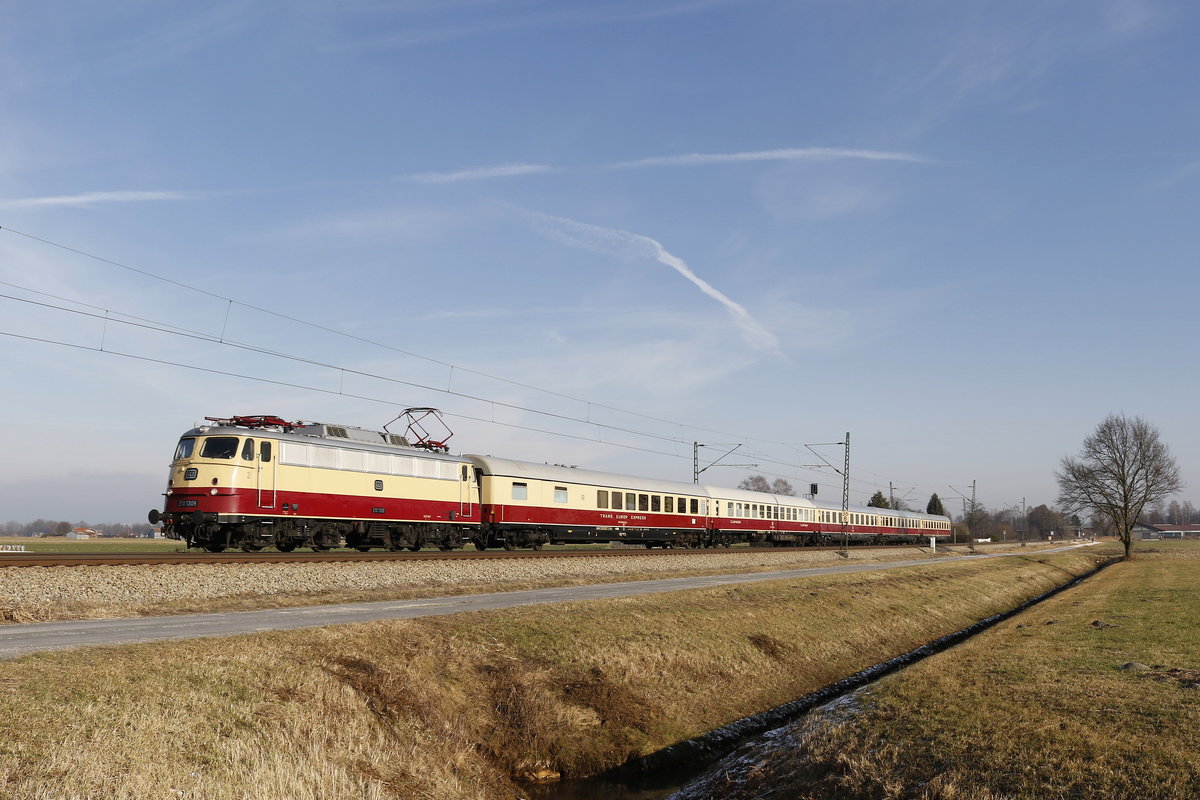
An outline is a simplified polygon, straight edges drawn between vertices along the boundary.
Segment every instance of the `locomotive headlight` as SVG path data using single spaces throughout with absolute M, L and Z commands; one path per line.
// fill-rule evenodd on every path
M 218 488 L 213 488 L 211 489 L 210 490 L 210 495 L 215 496 L 216 496 L 218 492 Z

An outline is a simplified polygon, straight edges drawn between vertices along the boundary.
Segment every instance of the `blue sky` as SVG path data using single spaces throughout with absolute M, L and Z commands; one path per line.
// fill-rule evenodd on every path
M 883 488 L 922 506 L 933 491 L 956 504 L 974 481 L 988 508 L 1054 502 L 1054 469 L 1110 411 L 1141 416 L 1159 428 L 1190 482 L 1200 471 L 1194 317 L 1200 164 L 1196 5 L 1166 1 L 969 2 L 421 0 L 275 3 L 47 2 L 11 5 L 0 33 L 0 376 L 9 432 L 0 467 L 0 519 L 137 520 L 159 503 L 174 439 L 205 416 L 260 413 L 380 428 L 408 405 L 443 408 L 457 450 L 691 480 L 693 440 L 709 461 L 740 442 L 737 452 L 703 478 L 731 486 L 753 471 L 821 485 L 821 497 L 840 501 L 840 480 L 803 445 L 837 442 L 850 430 L 853 502 Z M 840 464 L 840 446 L 814 448 Z

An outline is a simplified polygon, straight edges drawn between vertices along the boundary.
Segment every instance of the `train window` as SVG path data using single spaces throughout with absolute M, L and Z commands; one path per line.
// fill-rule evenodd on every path
M 697 498 L 691 498 L 690 503 L 690 514 L 699 514 L 699 504 Z
M 253 461 L 255 454 L 255 442 L 253 438 L 248 438 L 244 441 L 241 453 L 241 459 L 247 461 Z
M 615 510 L 622 510 L 623 506 L 622 502 L 623 494 L 620 492 L 613 491 L 612 496 L 612 508 Z
M 664 504 L 664 511 L 667 513 L 674 513 L 674 496 L 667 496 L 663 498 Z
M 201 457 L 219 459 L 232 459 L 236 455 L 238 447 L 238 439 L 235 437 L 207 437 L 204 441 L 201 452 Z
M 635 510 L 636 506 L 636 495 L 633 493 L 625 493 L 625 508 L 630 511 Z
M 554 503 L 565 504 L 568 502 L 568 491 L 566 487 L 560 487 L 556 486 L 554 489 Z
M 655 495 L 651 497 L 651 506 L 650 510 L 653 512 L 661 512 L 661 503 L 662 499 L 661 496 Z
M 195 438 L 182 438 L 178 443 L 174 458 L 177 460 L 191 457 L 194 451 L 195 442 Z
M 260 444 L 260 460 L 264 463 L 270 463 L 272 459 L 272 445 L 270 441 L 262 441 Z
M 607 490 L 597 490 L 597 507 L 601 509 L 608 509 L 608 502 L 609 494 Z
M 645 494 L 638 494 L 638 510 L 644 512 L 649 510 L 649 496 Z
M 528 500 L 528 485 L 525 483 L 520 483 L 514 482 L 512 485 L 512 500 Z
M 465 482 L 469 480 L 469 470 L 467 465 L 461 465 L 461 481 Z
M 687 505 L 686 498 L 679 497 L 681 498 L 677 498 L 677 512 L 682 514 L 687 512 Z

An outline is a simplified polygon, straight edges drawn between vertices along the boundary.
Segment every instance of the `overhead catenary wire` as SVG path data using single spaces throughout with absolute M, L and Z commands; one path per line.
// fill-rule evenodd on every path
M 454 364 L 316 323 L 249 303 L 163 276 L 48 239 L 0 225 L 0 231 L 11 233 L 94 260 L 220 300 L 281 319 L 355 341 L 384 349 L 451 369 L 455 369 L 480 377 L 567 400 L 661 423 L 674 425 L 678 422 L 601 403 L 597 403 L 563 393 Z M 735 434 L 694 426 L 687 426 L 695 430 L 737 438 Z
M 1 298 L 101 320 L 105 339 L 109 322 L 174 336 L 180 336 L 339 372 L 342 377 L 349 374 L 441 394 L 561 421 L 596 427 L 598 435 L 593 437 L 514 424 L 472 415 L 446 412 L 448 416 L 569 439 L 598 442 L 610 446 L 682 459 L 682 452 L 670 452 L 602 439 L 600 430 L 683 446 L 692 444 L 683 431 L 688 430 L 797 449 L 793 444 L 705 428 L 592 401 L 430 357 L 250 303 L 110 259 L 62 243 L 4 226 L 0 230 L 149 278 L 221 301 L 226 306 L 222 328 L 218 336 L 5 282 L 1 285 L 93 310 L 86 311 L 5 294 Z M 226 338 L 230 312 L 235 305 L 249 310 L 443 367 L 449 371 L 445 388 L 415 382 L 328 363 Z M 453 375 L 456 371 L 584 405 L 586 413 L 583 418 L 452 390 Z M 1 335 L 188 369 L 386 404 L 397 405 L 393 400 L 329 389 L 108 349 L 102 339 L 100 348 L 38 336 L 31 336 L 9 331 L 0 331 Z M 592 409 L 600 409 L 681 428 L 678 437 L 593 421 Z M 784 461 L 755 449 L 748 452 L 756 461 L 792 470 L 812 472 L 815 466 Z M 872 482 L 855 479 L 856 485 L 873 486 Z M 790 478 L 798 476 L 767 472 L 778 477 Z

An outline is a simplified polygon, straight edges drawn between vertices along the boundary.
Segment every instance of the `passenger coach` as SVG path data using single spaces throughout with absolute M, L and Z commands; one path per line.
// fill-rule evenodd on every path
M 700 547 L 710 544 L 712 532 L 709 527 L 710 500 L 704 487 L 673 482 L 481 456 L 466 456 L 478 469 L 484 515 L 482 527 L 488 546 L 539 548 L 546 543 L 631 542 L 654 546 Z

